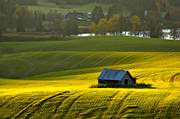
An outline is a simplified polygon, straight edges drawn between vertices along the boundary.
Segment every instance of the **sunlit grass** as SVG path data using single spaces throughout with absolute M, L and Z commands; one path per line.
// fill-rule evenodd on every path
M 111 46 L 110 49 L 114 52 L 90 51 L 83 51 L 82 49 L 79 51 L 52 51 L 45 46 L 43 46 L 34 50 L 40 52 L 28 52 L 33 50 L 31 42 L 27 48 L 25 45 L 27 43 L 14 43 L 15 46 L 7 45 L 10 43 L 4 43 L 9 47 L 13 48 L 17 53 L 6 54 L 6 53 L 0 55 L 0 117 L 3 118 L 49 118 L 56 119 L 54 118 L 67 119 L 76 118 L 80 119 L 89 118 L 101 119 L 118 118 L 143 118 L 147 119 L 158 118 L 170 118 L 175 119 L 180 117 L 180 68 L 180 52 L 115 52 Z M 127 70 L 137 79 L 137 83 L 151 84 L 153 88 L 145 88 L 141 89 L 135 88 L 91 88 L 92 85 L 98 85 L 97 78 L 104 68 L 115 69 L 120 69 Z M 107 41 L 104 45 L 108 48 Z M 61 48 L 65 50 L 69 48 Z

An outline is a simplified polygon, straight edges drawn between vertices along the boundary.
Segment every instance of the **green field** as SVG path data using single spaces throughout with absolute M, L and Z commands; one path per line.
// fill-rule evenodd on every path
M 89 37 L 83 38 L 74 37 L 73 40 L 63 41 L 59 41 L 51 42 L 53 41 L 39 42 L 1 42 L 0 45 L 0 53 L 15 53 L 24 52 L 51 51 L 108 51 L 115 52 L 113 51 L 130 52 L 180 52 L 180 48 L 179 45 L 180 41 L 176 41 L 160 39 L 152 39 L 144 38 L 132 37 L 112 36 L 99 36 L 95 37 Z
M 19 118 L 26 119 L 30 118 L 34 119 L 49 118 L 69 119 L 74 118 L 82 119 L 86 118 L 99 119 L 119 119 L 123 118 L 127 119 L 136 118 L 143 118 L 147 119 L 157 118 L 168 119 L 166 118 L 176 119 L 180 118 L 180 46 L 180 41 L 170 41 L 158 39 L 151 39 L 128 37 L 89 37 L 85 38 L 73 38 L 73 40 L 62 41 L 12 42 L 1 42 L 0 47 L 1 51 L 0 60 L 0 115 L 2 119 L 14 118 L 19 119 Z M 91 88 L 92 86 L 97 85 L 97 77 L 104 68 L 128 70 L 137 79 L 137 83 L 151 84 L 152 88 Z
M 31 10 L 35 11 L 39 11 L 47 13 L 51 10 L 56 11 L 58 12 L 56 13 L 66 14 L 66 13 L 75 11 L 78 12 L 82 12 L 86 14 L 89 12 L 91 12 L 94 8 L 96 6 L 101 6 L 105 13 L 107 13 L 108 9 L 111 5 L 96 3 L 91 3 L 84 5 L 66 5 L 68 4 L 62 5 L 57 5 L 54 3 L 48 2 L 48 0 L 37 0 L 38 5 L 28 5 L 27 7 Z M 127 14 L 129 11 L 126 10 Z

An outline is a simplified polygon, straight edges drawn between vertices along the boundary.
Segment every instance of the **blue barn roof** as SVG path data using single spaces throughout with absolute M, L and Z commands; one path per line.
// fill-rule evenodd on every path
M 98 78 L 98 80 L 122 80 L 124 76 L 128 73 L 129 75 L 129 72 L 128 71 L 120 70 L 116 70 L 104 69 Z

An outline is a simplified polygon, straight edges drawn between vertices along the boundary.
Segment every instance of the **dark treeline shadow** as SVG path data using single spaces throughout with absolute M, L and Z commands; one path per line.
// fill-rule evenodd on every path
M 129 85 L 115 85 L 105 84 L 101 84 L 93 85 L 89 88 L 132 88 L 142 89 L 147 88 L 152 89 L 156 88 L 151 86 L 153 85 L 149 84 L 139 83 L 141 84 Z
M 73 39 L 69 36 L 58 36 L 46 33 L 8 33 L 4 35 L 0 38 L 0 42 L 19 42 L 34 41 L 62 41 L 67 40 L 71 40 Z

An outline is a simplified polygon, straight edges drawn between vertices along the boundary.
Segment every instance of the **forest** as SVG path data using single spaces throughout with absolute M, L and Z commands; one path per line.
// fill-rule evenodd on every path
M 38 1 L 32 0 L 0 0 L 0 37 L 3 33 L 10 32 L 50 32 L 48 33 L 64 36 L 74 35 L 80 33 L 85 33 L 89 32 L 97 34 L 105 34 L 105 32 L 116 33 L 114 32 L 130 31 L 135 34 L 141 31 L 150 31 L 150 37 L 161 37 L 162 33 L 161 34 L 162 29 L 172 29 L 172 34 L 175 39 L 178 35 L 176 31 L 180 26 L 180 1 L 178 0 L 117 0 L 48 0 L 48 2 L 55 3 L 60 6 L 63 5 L 70 5 L 74 6 L 79 5 L 84 5 L 92 3 L 107 4 L 111 3 L 110 7 L 107 8 L 107 14 L 101 6 L 95 6 L 91 12 L 92 14 L 88 16 L 87 13 L 73 11 L 66 14 L 60 13 L 55 10 L 51 10 L 46 13 L 37 10 L 33 10 L 29 9 L 28 5 L 38 6 Z M 104 27 L 108 28 L 109 27 L 119 27 L 117 28 L 110 28 L 113 29 L 119 29 L 117 30 L 110 30 L 112 31 L 107 30 L 103 31 Z M 114 26 L 109 22 L 114 22 L 113 20 L 113 16 L 119 16 L 114 19 L 116 22 Z M 125 15 L 123 12 L 125 8 L 131 13 Z M 96 31 L 93 31 L 93 27 L 94 28 L 98 27 Z M 137 22 L 132 22 L 135 20 Z

